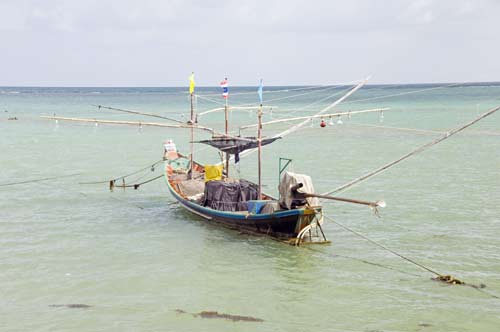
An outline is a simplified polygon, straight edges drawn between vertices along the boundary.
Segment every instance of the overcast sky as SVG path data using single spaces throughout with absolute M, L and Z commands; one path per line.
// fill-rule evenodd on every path
M 500 0 L 396 0 L 392 1 L 362 0 L 241 0 L 237 1 L 221 0 L 0 0 L 0 86 L 16 85 L 57 86 L 184 86 L 191 71 L 195 71 L 197 85 L 215 85 L 227 75 L 231 85 L 256 85 L 262 76 L 267 85 L 331 84 L 356 80 L 372 74 L 371 83 L 461 82 L 478 81 L 500 81 Z

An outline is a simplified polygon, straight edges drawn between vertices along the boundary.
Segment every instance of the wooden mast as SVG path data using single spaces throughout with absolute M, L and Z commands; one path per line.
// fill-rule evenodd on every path
M 229 132 L 229 128 L 228 109 L 228 95 L 225 96 L 225 104 L 224 108 L 225 116 L 225 135 L 227 139 Z M 225 164 L 226 172 L 226 177 L 229 178 L 229 166 L 230 154 L 226 152 L 226 156 L 225 154 L 226 160 Z M 225 81 L 227 85 L 227 77 L 224 81 Z
M 194 107 L 193 103 L 194 91 L 195 84 L 194 79 L 194 73 L 193 71 L 190 77 L 190 84 L 189 88 L 190 96 L 190 119 L 189 124 L 191 125 L 190 136 L 190 153 L 189 157 L 190 161 L 190 166 L 188 174 L 188 179 L 192 178 L 194 162 L 193 163 L 194 157 L 193 159 L 194 149 L 194 128 L 191 126 L 194 126 L 195 122 L 194 117 Z
M 262 104 L 260 104 L 260 107 L 258 111 L 258 200 L 262 200 L 262 179 L 261 166 L 262 160 L 261 162 L 262 144 Z
M 194 162 L 193 164 L 194 156 L 193 158 L 194 152 L 194 129 L 195 128 L 191 127 L 190 132 L 190 171 L 188 174 L 188 179 L 192 178 L 193 168 Z M 194 114 L 193 97 L 193 93 L 191 93 L 190 96 L 190 123 L 193 127 L 194 123 Z
M 263 80 L 261 79 L 259 84 L 258 93 L 260 101 L 260 106 L 258 110 L 258 139 L 257 137 L 258 143 L 258 200 L 262 200 L 262 171 L 261 173 L 262 165 L 261 167 L 262 161 L 262 123 L 263 89 Z

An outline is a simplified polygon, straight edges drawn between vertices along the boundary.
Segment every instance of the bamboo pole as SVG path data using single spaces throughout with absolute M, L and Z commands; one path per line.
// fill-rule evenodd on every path
M 121 109 L 117 108 L 100 105 L 91 105 L 97 107 L 98 107 L 99 111 L 101 109 L 106 109 L 116 111 L 133 114 L 141 115 L 159 118 L 179 123 L 183 123 L 182 121 L 175 119 L 167 117 L 152 113 L 142 112 L 130 110 Z
M 41 118 L 54 120 L 58 120 L 78 122 L 93 123 L 112 124 L 129 125 L 133 125 L 151 126 L 173 128 L 190 128 L 197 129 L 210 132 L 215 133 L 213 129 L 206 127 L 197 125 L 181 124 L 177 125 L 152 122 L 127 121 L 109 120 L 102 120 L 83 118 L 62 117 L 54 116 L 41 116 Z
M 228 106 L 228 109 L 231 110 L 252 110 L 257 109 L 257 110 L 261 107 L 259 106 Z M 223 107 L 218 107 L 220 108 L 216 108 L 205 111 L 198 114 L 198 116 L 201 116 L 215 112 L 225 110 L 225 108 Z M 279 108 L 276 106 L 268 106 L 266 107 L 270 109 L 275 108 Z
M 325 108 L 319 111 L 316 115 L 320 115 L 324 113 L 337 105 L 347 98 L 361 87 L 366 84 L 370 77 L 368 77 L 361 82 L 352 89 L 350 90 L 340 98 Z M 293 132 L 298 130 L 302 127 L 307 124 L 309 120 L 306 120 L 288 129 L 273 136 L 274 137 L 283 137 Z M 254 149 L 250 149 L 245 151 L 241 154 L 240 153 L 240 158 L 248 155 L 256 151 L 255 147 Z
M 445 133 L 445 134 L 438 138 L 421 146 L 397 159 L 378 168 L 347 183 L 330 191 L 323 193 L 323 195 L 328 195 L 342 191 L 373 176 L 382 172 L 404 160 L 429 148 L 443 141 L 465 129 L 471 126 L 484 118 L 496 112 L 500 109 L 500 105 L 482 114 L 474 119 L 463 125 L 455 128 Z
M 262 165 L 262 103 L 259 110 L 258 111 L 258 200 L 262 200 L 262 171 L 261 173 Z
M 225 115 L 225 134 L 227 138 L 227 136 L 229 132 L 229 128 L 228 109 L 228 99 L 226 95 L 224 111 Z M 229 166 L 230 154 L 226 152 L 226 159 L 225 163 L 226 173 L 226 177 L 229 178 Z
M 193 165 L 194 155 L 193 157 L 194 151 L 194 129 L 195 128 L 191 127 L 190 132 L 190 171 L 188 174 L 188 179 L 192 179 L 193 167 L 194 163 Z M 191 93 L 190 96 L 190 124 L 193 125 L 194 123 L 194 114 L 193 97 L 193 93 Z
M 300 120 L 318 118 L 323 118 L 336 117 L 346 115 L 375 112 L 381 112 L 390 110 L 390 108 L 377 108 L 375 109 L 371 109 L 354 111 L 342 112 L 327 114 L 323 114 L 307 116 L 303 116 L 290 118 L 280 119 L 264 122 L 260 125 L 266 125 L 284 122 Z M 245 129 L 259 126 L 256 124 L 250 124 L 252 125 L 241 126 L 240 129 Z
M 326 112 L 333 108 L 346 99 L 355 92 L 359 89 L 366 84 L 370 77 L 367 77 L 366 79 L 361 82 L 348 92 L 340 98 L 328 106 L 319 111 L 316 115 L 318 116 L 325 113 Z M 289 134 L 298 130 L 302 127 L 307 124 L 309 120 L 308 119 L 304 121 L 278 134 L 274 135 L 274 137 L 283 137 Z M 246 150 L 249 151 L 251 150 Z
M 356 204 L 367 205 L 373 208 L 380 207 L 384 208 L 386 205 L 385 201 L 381 200 L 373 202 L 355 199 L 338 197 L 323 194 L 309 193 L 300 192 L 297 190 L 303 187 L 303 183 L 298 183 L 290 188 L 290 190 L 295 197 L 300 198 L 314 197 L 319 198 L 339 201 Z
M 374 202 L 355 199 L 346 198 L 331 196 L 318 194 L 304 193 L 305 197 L 315 197 L 325 199 L 340 201 L 350 203 L 365 205 L 367 205 L 371 207 L 385 207 L 386 203 L 383 201 L 376 201 Z

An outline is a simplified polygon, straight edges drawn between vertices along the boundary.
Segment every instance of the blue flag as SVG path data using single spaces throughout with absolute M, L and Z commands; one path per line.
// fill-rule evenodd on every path
M 260 104 L 264 103 L 263 102 L 263 79 L 260 79 L 260 84 L 258 89 L 258 93 L 260 101 Z

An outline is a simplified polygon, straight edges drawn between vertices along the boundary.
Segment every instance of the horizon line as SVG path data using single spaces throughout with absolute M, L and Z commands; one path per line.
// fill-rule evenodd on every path
M 189 85 L 176 86 L 162 85 L 136 85 L 138 86 L 130 85 L 0 85 L 0 88 L 187 88 Z M 500 81 L 474 81 L 472 82 L 439 82 L 431 83 L 427 82 L 411 83 L 368 83 L 364 86 L 382 86 L 413 85 L 445 85 L 456 84 L 457 86 L 462 85 L 467 85 L 490 84 L 500 85 Z M 306 84 L 302 85 L 298 84 L 296 85 L 267 85 L 267 87 L 303 87 L 326 86 L 349 86 L 354 84 Z M 231 85 L 231 87 L 239 88 L 252 87 L 258 87 L 258 85 Z M 209 88 L 220 87 L 217 85 L 201 85 L 196 88 Z

